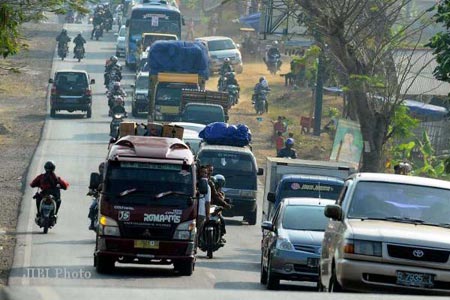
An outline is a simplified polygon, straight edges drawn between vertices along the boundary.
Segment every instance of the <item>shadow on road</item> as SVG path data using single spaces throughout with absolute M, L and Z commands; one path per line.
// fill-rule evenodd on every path
M 251 271 L 252 272 L 260 272 L 260 263 L 258 262 L 231 261 L 227 259 L 222 261 L 220 257 L 216 257 L 212 259 L 207 259 L 205 255 L 200 255 L 196 263 L 196 267 L 207 268 L 217 270 L 228 270 L 243 271 L 247 272 Z

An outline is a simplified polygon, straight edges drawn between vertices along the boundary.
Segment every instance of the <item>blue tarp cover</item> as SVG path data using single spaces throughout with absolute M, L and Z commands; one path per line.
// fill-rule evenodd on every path
M 429 120 L 437 120 L 445 118 L 448 114 L 449 112 L 446 108 L 439 106 L 428 104 L 423 103 L 418 101 L 410 100 L 405 100 L 404 103 L 409 109 L 410 113 L 414 115 L 419 118 L 421 117 L 425 118 Z
M 150 74 L 155 75 L 161 72 L 193 73 L 196 73 L 208 79 L 209 75 L 209 70 L 208 65 L 209 61 L 208 54 L 206 47 L 199 42 L 179 41 L 155 41 L 150 48 L 147 63 L 150 68 Z
M 245 24 L 255 29 L 257 33 L 258 31 L 259 33 L 259 29 L 261 13 L 254 13 L 240 18 L 239 21 L 240 22 Z
M 246 125 L 242 124 L 234 125 L 230 125 L 226 123 L 220 122 L 216 122 L 208 125 L 199 133 L 199 137 L 203 139 L 207 144 L 223 145 L 238 146 L 242 147 L 248 145 L 251 141 L 251 131 Z

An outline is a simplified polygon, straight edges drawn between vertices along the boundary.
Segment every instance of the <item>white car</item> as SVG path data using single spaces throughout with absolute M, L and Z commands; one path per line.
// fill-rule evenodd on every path
M 203 43 L 207 46 L 209 55 L 209 67 L 211 73 L 219 71 L 224 62 L 225 58 L 229 58 L 232 65 L 237 73 L 241 74 L 243 70 L 243 66 L 242 57 L 239 48 L 232 39 L 228 37 L 218 36 L 212 36 L 208 37 L 202 37 L 194 39 Z
M 116 56 L 120 57 L 121 56 L 125 56 L 126 40 L 126 28 L 124 24 L 120 29 L 117 35 L 116 48 Z
M 172 125 L 176 125 L 184 128 L 188 130 L 196 131 L 198 133 L 204 129 L 206 125 L 197 123 L 183 122 L 173 122 L 169 124 Z

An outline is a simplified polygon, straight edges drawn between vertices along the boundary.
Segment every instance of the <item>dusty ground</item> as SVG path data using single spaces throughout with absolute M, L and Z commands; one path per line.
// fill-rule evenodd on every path
M 8 270 L 12 263 L 15 240 L 14 232 L 25 182 L 26 171 L 39 140 L 46 113 L 46 103 L 47 81 L 50 75 L 53 52 L 55 45 L 55 38 L 61 27 L 57 24 L 32 24 L 25 25 L 25 35 L 28 39 L 29 49 L 6 61 L 22 68 L 20 73 L 12 74 L 0 73 L 0 150 L 2 161 L 0 176 L 0 208 L 0 267 L 0 286 L 6 284 Z

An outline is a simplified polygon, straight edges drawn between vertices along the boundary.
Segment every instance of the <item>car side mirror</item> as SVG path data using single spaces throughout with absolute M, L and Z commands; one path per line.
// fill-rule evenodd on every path
M 101 184 L 102 178 L 101 180 L 101 175 L 98 173 L 93 172 L 93 173 L 90 174 L 90 179 L 89 188 L 91 189 L 95 189 Z
M 91 79 L 90 82 L 90 84 L 95 84 L 95 79 Z
M 264 175 L 264 169 L 262 168 L 258 168 L 257 176 L 258 175 L 259 176 Z
M 329 205 L 325 206 L 324 214 L 325 216 L 334 220 L 341 221 L 343 218 L 343 213 L 342 209 L 339 205 L 333 204 L 334 205 Z
M 207 194 L 208 192 L 208 181 L 204 179 L 200 179 L 202 180 L 199 180 L 198 185 L 198 192 L 201 194 Z
M 236 44 L 237 49 L 240 49 L 241 47 L 241 45 L 240 44 Z
M 271 192 L 269 192 L 267 196 L 267 200 L 272 203 L 275 203 L 275 193 Z
M 50 84 L 54 83 L 53 79 L 51 77 L 48 81 L 49 85 Z
M 262 221 L 261 227 L 263 230 L 274 231 L 274 229 L 273 225 L 271 221 L 264 221 L 263 223 Z

